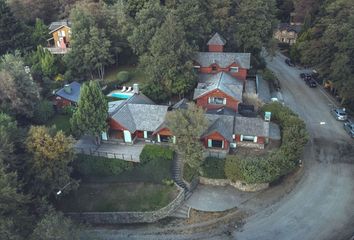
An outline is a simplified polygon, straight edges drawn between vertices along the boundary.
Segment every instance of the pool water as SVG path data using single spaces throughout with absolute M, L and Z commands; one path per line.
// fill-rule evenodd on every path
M 127 99 L 131 97 L 131 95 L 132 97 L 134 93 L 123 93 L 125 92 L 121 93 L 115 92 L 108 95 L 111 97 L 113 97 L 121 99 Z

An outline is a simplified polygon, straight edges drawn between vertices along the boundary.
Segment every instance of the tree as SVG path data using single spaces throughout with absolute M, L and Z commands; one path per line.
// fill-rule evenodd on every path
M 52 129 L 42 126 L 32 126 L 29 131 L 26 141 L 27 150 L 31 155 L 32 157 L 28 164 L 30 169 L 27 178 L 27 183 L 28 181 L 30 191 L 36 196 L 50 197 L 69 183 L 71 184 L 66 189 L 72 189 L 77 187 L 77 181 L 71 178 L 72 167 L 70 165 L 74 158 L 74 152 L 73 145 L 74 141 L 71 136 L 68 137 L 61 131 L 56 132 Z
M 49 34 L 48 28 L 41 19 L 37 18 L 35 22 L 35 25 L 32 34 L 32 44 L 35 45 L 40 45 L 44 46 L 47 42 L 47 41 Z
M 106 37 L 105 32 L 95 27 L 91 27 L 89 33 L 89 39 L 88 43 L 84 47 L 84 63 L 88 65 L 90 69 L 96 71 L 99 78 L 103 81 L 105 65 L 106 66 L 113 63 L 112 55 L 110 54 L 109 50 L 111 43 Z M 91 72 L 91 78 L 93 78 L 93 74 Z
M 236 16 L 235 27 L 236 31 L 234 36 L 240 49 L 244 52 L 250 52 L 257 55 L 261 50 L 263 46 L 268 44 L 268 43 L 272 38 L 273 30 L 276 24 L 275 15 L 276 8 L 274 0 L 256 0 L 252 1 L 242 0 L 239 5 Z
M 38 223 L 33 232 L 30 239 L 35 240 L 48 240 L 63 239 L 77 240 L 81 239 L 81 232 L 79 227 L 72 221 L 68 218 L 65 217 L 62 213 L 52 210 L 45 215 Z
M 174 14 L 169 14 L 160 29 L 155 33 L 148 53 L 141 57 L 140 61 L 148 76 L 149 83 L 151 88 L 155 88 L 160 90 L 157 95 L 152 96 L 151 94 L 147 93 L 151 98 L 159 100 L 164 100 L 163 98 L 173 95 L 179 95 L 180 97 L 193 88 L 196 80 L 196 76 L 192 69 L 192 60 L 193 48 L 188 44 L 183 27 Z
M 1 58 L 0 67 L 0 102 L 4 106 L 8 106 L 11 113 L 21 115 L 29 118 L 32 117 L 35 104 L 39 101 L 39 93 L 38 86 L 34 82 L 30 74 L 26 73 L 24 64 L 22 59 L 18 53 L 13 54 L 6 54 Z
M 108 103 L 97 82 L 93 81 L 88 82 L 90 83 L 84 83 L 81 89 L 80 96 L 78 104 L 78 108 L 71 118 L 71 124 L 73 129 L 77 129 L 79 134 L 86 134 L 94 136 L 96 139 L 96 144 L 100 144 L 100 137 L 101 133 L 107 131 L 107 123 L 106 121 L 108 117 Z
M 134 52 L 139 56 L 140 56 L 147 52 L 152 42 L 151 40 L 164 21 L 167 14 L 167 9 L 163 6 L 156 0 L 150 1 L 143 6 L 145 7 L 139 10 L 136 14 L 136 16 L 134 20 L 131 34 L 128 36 L 128 40 Z
M 11 10 L 8 6 L 6 0 L 0 0 L 0 55 L 2 55 L 9 51 L 14 51 L 17 47 L 21 46 L 21 41 L 24 41 L 24 30 L 22 25 L 14 16 Z
M 29 218 L 26 206 L 28 202 L 28 197 L 22 194 L 18 188 L 17 177 L 15 173 L 9 173 L 4 170 L 3 161 L 0 155 L 0 216 L 1 214 L 0 223 L 0 239 L 9 240 L 17 240 L 22 239 L 21 234 L 29 222 Z
M 182 154 L 185 164 L 188 164 L 191 168 L 196 169 L 200 166 L 203 158 L 203 147 L 200 141 L 200 137 L 205 131 L 207 127 L 208 123 L 205 117 L 203 109 L 198 107 L 194 104 L 190 103 L 187 110 L 182 110 L 184 109 L 173 111 L 168 113 L 167 118 L 167 125 L 172 131 L 176 138 L 176 143 L 174 146 L 178 153 Z
M 3 163 L 7 166 L 7 168 L 14 171 L 16 169 L 15 166 L 15 157 L 13 153 L 15 149 L 15 145 L 16 143 L 16 146 L 19 141 L 18 137 L 19 133 L 18 129 L 17 128 L 17 122 L 12 119 L 9 115 L 2 113 L 0 113 L 0 159 L 3 159 Z

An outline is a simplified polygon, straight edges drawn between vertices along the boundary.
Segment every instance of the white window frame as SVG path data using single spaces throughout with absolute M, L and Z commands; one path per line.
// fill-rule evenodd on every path
M 226 98 L 218 97 L 209 97 L 208 100 L 208 104 L 221 105 L 226 105 L 226 101 L 227 102 Z M 222 99 L 222 103 L 217 103 L 215 102 L 215 98 Z
M 238 73 L 239 71 L 239 67 L 230 67 L 230 72 L 233 73 Z

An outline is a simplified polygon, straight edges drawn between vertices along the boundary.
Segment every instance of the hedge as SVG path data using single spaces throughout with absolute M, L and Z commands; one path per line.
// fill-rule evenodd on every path
M 80 175 L 85 176 L 111 176 L 118 175 L 124 171 L 128 170 L 133 168 L 133 163 L 119 159 L 101 157 L 82 154 L 78 154 L 74 162 L 74 168 Z
M 130 77 L 130 73 L 127 71 L 120 71 L 117 75 L 117 80 L 116 84 L 123 84 L 127 82 L 128 80 L 129 82 Z
M 157 145 L 145 145 L 140 155 L 140 164 L 145 164 L 153 160 L 161 160 L 163 159 L 168 160 L 172 160 L 173 158 L 173 150 L 170 149 L 170 148 Z
M 225 177 L 225 173 L 224 169 L 225 163 L 225 159 L 216 158 L 210 157 L 209 157 L 205 159 L 201 167 L 202 176 L 204 177 L 216 179 L 224 179 Z
M 241 158 L 237 156 L 230 156 L 226 159 L 225 168 L 225 176 L 232 181 L 240 180 L 249 183 L 261 183 L 274 181 L 280 177 L 289 173 L 294 169 L 303 151 L 303 149 L 308 139 L 305 123 L 294 113 L 288 108 L 276 102 L 274 102 L 263 106 L 262 110 L 263 112 L 267 111 L 272 112 L 272 119 L 279 124 L 282 131 L 282 145 L 278 150 L 263 157 L 245 157 Z

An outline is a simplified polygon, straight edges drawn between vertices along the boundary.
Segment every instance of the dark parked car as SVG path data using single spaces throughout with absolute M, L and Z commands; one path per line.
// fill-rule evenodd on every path
M 307 79 L 305 80 L 307 85 L 312 88 L 317 87 L 317 85 L 316 81 L 310 78 L 309 80 Z
M 289 66 L 293 67 L 296 65 L 289 59 L 285 59 L 285 63 Z
M 304 73 L 300 73 L 300 78 L 304 79 L 306 76 L 306 74 Z
M 331 112 L 334 117 L 338 120 L 342 121 L 346 121 L 348 117 L 346 111 L 345 113 L 345 109 L 341 108 L 334 108 L 336 109 L 332 109 Z
M 347 122 L 345 123 L 344 124 L 344 128 L 351 138 L 354 138 L 354 123 L 352 122 Z

